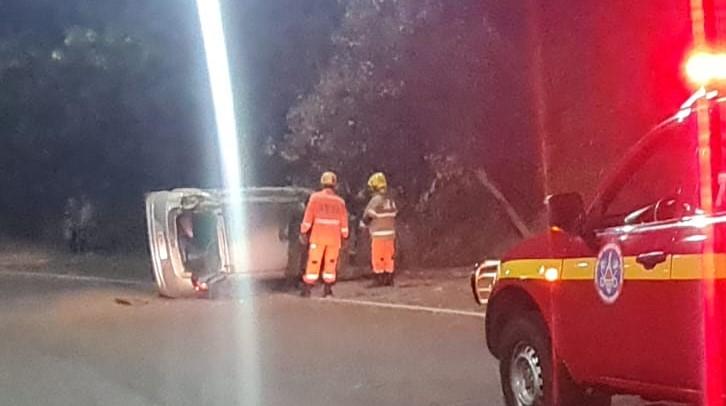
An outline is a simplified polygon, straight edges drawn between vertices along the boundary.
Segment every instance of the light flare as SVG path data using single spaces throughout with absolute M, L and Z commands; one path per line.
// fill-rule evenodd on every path
M 249 260 L 246 237 L 245 211 L 241 199 L 243 180 L 243 163 L 240 157 L 240 146 L 238 140 L 238 127 L 235 112 L 235 106 L 228 54 L 225 38 L 221 6 L 219 0 L 196 0 L 213 103 L 224 188 L 228 195 L 228 204 L 225 218 L 232 247 L 231 252 L 236 274 L 246 270 Z M 259 395 L 259 379 L 258 344 L 255 320 L 257 316 L 252 301 L 245 300 L 235 311 L 232 325 L 219 326 L 228 329 L 227 340 L 219 346 L 218 351 L 226 351 L 236 360 L 235 377 L 238 382 L 236 404 L 264 404 Z M 243 286 L 235 286 L 242 297 L 252 298 L 250 284 L 248 280 Z
M 720 53 L 711 53 L 699 51 L 691 55 L 686 63 L 685 68 L 686 74 L 689 80 L 696 85 L 703 86 L 713 82 L 726 81 L 726 54 Z
M 544 273 L 544 278 L 549 282 L 553 282 L 558 280 L 559 278 L 559 273 L 558 269 L 554 268 L 547 268 Z
M 703 288 L 703 331 L 704 337 L 703 360 L 703 405 L 710 406 L 722 404 L 722 383 L 723 375 L 721 355 L 721 346 L 722 336 L 720 331 L 715 284 L 716 266 L 714 259 L 714 236 L 713 227 L 705 227 L 701 230 L 706 237 L 703 243 L 702 261 L 701 265 L 704 273 Z M 686 72 L 690 80 L 698 86 L 702 87 L 701 91 L 705 92 L 705 87 L 710 81 L 717 80 L 726 70 L 726 61 L 718 57 L 703 55 L 700 50 L 707 49 L 711 39 L 707 37 L 708 28 L 715 22 L 713 18 L 707 18 L 704 0 L 690 0 L 690 15 L 694 49 L 697 50 L 686 64 Z M 713 197 L 711 173 L 711 152 L 710 147 L 711 131 L 707 100 L 700 98 L 696 101 L 696 106 L 700 107 L 697 112 L 700 189 L 702 209 L 707 216 L 713 213 Z

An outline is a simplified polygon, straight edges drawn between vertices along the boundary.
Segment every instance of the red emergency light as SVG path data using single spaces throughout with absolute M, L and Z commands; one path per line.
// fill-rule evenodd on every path
M 685 71 L 689 81 L 699 86 L 704 86 L 710 83 L 722 81 L 726 81 L 726 53 L 715 53 L 698 51 L 691 54 L 685 66 Z

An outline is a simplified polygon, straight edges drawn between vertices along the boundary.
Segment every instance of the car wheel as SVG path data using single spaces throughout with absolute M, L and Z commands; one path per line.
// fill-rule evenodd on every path
M 511 406 L 531 406 L 552 405 L 552 394 L 546 390 L 551 387 L 552 374 L 549 340 L 542 322 L 533 315 L 525 315 L 512 320 L 506 324 L 502 336 L 500 358 L 500 373 L 501 383 L 506 405 Z
M 506 405 L 511 406 L 610 406 L 610 396 L 598 393 L 588 394 L 570 379 L 565 368 L 560 365 L 558 392 L 555 398 L 554 372 L 552 360 L 550 339 L 545 324 L 536 313 L 529 313 L 516 318 L 505 325 L 501 340 L 500 363 L 500 373 L 501 383 Z

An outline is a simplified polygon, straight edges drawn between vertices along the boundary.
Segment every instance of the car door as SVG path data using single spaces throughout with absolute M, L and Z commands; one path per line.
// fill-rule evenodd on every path
M 182 194 L 174 191 L 159 191 L 150 193 L 146 197 L 146 212 L 148 235 L 154 278 L 162 295 L 169 297 L 180 297 L 194 294 L 194 288 L 190 274 L 184 270 L 183 258 L 176 232 L 176 220 L 181 202 Z
M 687 372 L 673 366 L 682 364 L 684 352 L 679 348 L 684 336 L 678 330 L 678 324 L 689 313 L 679 311 L 678 304 L 684 294 L 671 279 L 674 244 L 685 218 L 698 212 L 696 138 L 692 132 L 693 123 L 687 119 L 684 123 L 675 121 L 646 136 L 626 157 L 624 163 L 603 187 L 589 211 L 584 240 L 578 256 L 564 259 L 562 276 L 568 286 L 558 291 L 559 318 L 556 332 L 561 352 L 574 376 L 590 381 L 626 386 L 634 382 L 659 386 L 682 386 L 686 377 L 693 373 L 693 365 L 686 365 Z
M 214 276 L 220 270 L 228 270 L 230 261 L 224 218 L 217 207 L 219 203 L 216 198 L 204 191 L 196 189 L 176 189 L 178 190 L 150 192 L 146 197 L 146 211 L 148 239 L 154 275 L 160 294 L 167 297 L 174 297 L 192 296 L 196 294 L 194 278 Z M 214 246 L 218 252 L 218 257 L 211 269 L 205 269 L 210 251 Z M 194 217 L 203 217 L 207 227 L 194 226 Z M 200 247 L 192 243 L 189 238 L 196 238 L 197 242 L 205 241 Z M 206 238 L 200 239 L 200 234 L 207 234 Z

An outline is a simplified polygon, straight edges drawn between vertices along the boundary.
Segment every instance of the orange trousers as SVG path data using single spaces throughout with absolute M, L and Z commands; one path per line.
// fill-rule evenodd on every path
M 309 249 L 308 260 L 305 273 L 302 280 L 307 284 L 314 285 L 320 277 L 321 270 L 324 283 L 332 284 L 336 281 L 337 269 L 340 247 L 336 245 L 326 245 L 311 243 Z
M 393 273 L 395 269 L 395 240 L 391 239 L 374 239 L 371 240 L 371 250 L 372 248 L 371 256 L 373 272 L 376 274 L 387 273 Z

